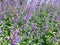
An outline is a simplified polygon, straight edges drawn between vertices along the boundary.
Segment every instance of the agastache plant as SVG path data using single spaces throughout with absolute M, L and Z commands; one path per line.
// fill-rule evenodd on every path
M 3 19 L 4 17 L 5 12 L 4 8 L 4 4 L 0 1 L 0 18 Z
M 16 27 L 16 29 L 12 31 L 11 40 L 11 45 L 15 45 L 13 44 L 17 45 L 20 41 L 21 42 L 20 36 L 18 36 L 19 31 Z
M 23 17 L 23 19 L 25 22 L 26 24 L 22 27 L 27 28 L 28 27 L 29 21 L 33 15 L 32 12 L 35 10 L 37 2 L 36 0 L 32 1 L 34 0 L 31 0 L 29 7 L 27 7 L 27 9 L 25 13 L 27 14 Z
M 59 6 L 60 8 L 60 0 L 0 0 L 0 33 L 1 39 L 0 40 L 1 44 L 0 45 L 58 45 L 57 42 L 59 43 L 58 39 L 59 41 L 60 39 L 60 35 L 59 37 L 60 31 L 59 32 L 60 29 L 60 15 L 59 17 L 60 13 L 59 8 L 60 10 Z M 4 35 L 3 33 L 2 36 L 1 37 L 1 32 L 2 34 L 4 31 Z M 7 41 L 6 39 L 7 37 Z

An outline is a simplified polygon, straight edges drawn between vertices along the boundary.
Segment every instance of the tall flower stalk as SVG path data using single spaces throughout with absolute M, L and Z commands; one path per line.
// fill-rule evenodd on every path
M 15 44 L 16 45 L 20 42 L 21 42 L 21 39 L 19 35 L 18 36 L 19 31 L 16 27 L 15 30 L 11 30 L 11 34 L 12 32 L 11 37 L 11 45 Z

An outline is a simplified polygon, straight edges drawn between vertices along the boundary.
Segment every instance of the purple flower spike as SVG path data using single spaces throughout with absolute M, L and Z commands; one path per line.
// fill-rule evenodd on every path
M 14 0 L 16 6 L 20 6 L 18 5 L 19 1 L 20 0 Z
M 3 19 L 4 18 L 3 14 L 1 17 L 0 15 L 0 19 Z
M 30 18 L 31 20 L 32 14 L 31 13 L 28 13 L 26 18 L 29 20 Z
M 21 42 L 21 39 L 19 35 L 18 36 L 19 31 L 16 27 L 15 31 L 10 31 L 12 32 L 11 43 L 12 45 L 16 45 Z
M 32 28 L 37 29 L 39 28 L 34 24 L 32 24 Z
M 18 45 L 13 43 L 12 43 L 11 45 Z
M 53 37 L 53 41 L 57 42 L 59 40 L 55 37 Z
M 0 27 L 0 33 L 2 33 L 2 29 Z

